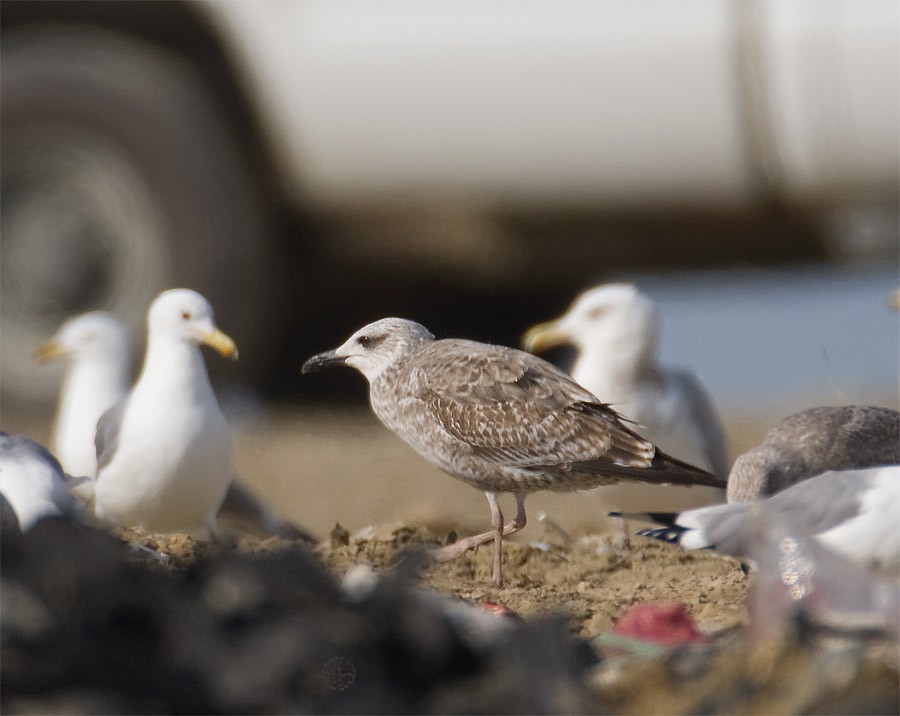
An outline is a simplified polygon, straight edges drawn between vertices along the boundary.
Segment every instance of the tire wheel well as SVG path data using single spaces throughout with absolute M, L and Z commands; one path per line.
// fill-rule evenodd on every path
M 281 192 L 275 180 L 276 172 L 258 123 L 239 86 L 232 63 L 208 19 L 197 5 L 179 0 L 160 2 L 156 0 L 46 0 L 40 3 L 29 0 L 4 0 L 0 6 L 0 20 L 4 34 L 29 26 L 45 26 L 89 25 L 128 36 L 163 49 L 189 63 L 202 78 L 229 121 L 232 129 L 244 149 L 245 159 L 255 172 L 257 181 L 265 188 L 268 196 L 280 196 Z

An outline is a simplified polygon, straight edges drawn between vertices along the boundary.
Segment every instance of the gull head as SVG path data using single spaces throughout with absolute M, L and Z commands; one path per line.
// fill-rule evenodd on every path
M 655 354 L 659 330 L 658 310 L 654 302 L 631 284 L 613 283 L 598 286 L 584 292 L 576 298 L 566 313 L 559 318 L 533 326 L 527 331 L 522 340 L 526 350 L 536 352 L 560 345 L 571 345 L 580 351 L 593 349 L 620 349 L 625 346 L 636 347 L 638 353 Z
M 205 344 L 210 346 L 224 357 L 238 360 L 238 351 L 233 340 L 216 327 L 212 307 L 206 299 L 197 292 L 187 289 L 171 289 L 160 294 L 152 303 L 148 312 L 148 335 L 151 340 L 155 337 L 197 345 Z
M 797 482 L 808 469 L 807 462 L 801 454 L 791 448 L 774 445 L 762 444 L 739 456 L 735 461 L 728 476 L 726 497 L 728 502 L 751 502 L 757 499 L 767 497 L 788 487 Z
M 116 360 L 129 356 L 129 338 L 127 330 L 121 322 L 109 313 L 98 311 L 80 315 L 67 320 L 59 329 L 53 338 L 39 346 L 33 355 L 37 361 L 43 363 L 62 358 L 100 360 Z
M 358 369 L 371 383 L 386 368 L 398 360 L 410 354 L 423 345 L 435 340 L 434 336 L 423 326 L 415 322 L 399 318 L 385 318 L 367 325 L 355 332 L 345 343 L 333 350 L 318 354 L 307 360 L 302 367 L 302 373 L 309 373 L 336 365 L 345 365 Z

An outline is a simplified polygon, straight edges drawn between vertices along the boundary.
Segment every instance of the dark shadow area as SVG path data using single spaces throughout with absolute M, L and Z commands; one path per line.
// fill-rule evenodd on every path
M 805 217 L 774 211 L 770 213 L 713 216 L 675 215 L 642 217 L 583 213 L 498 219 L 505 244 L 500 250 L 480 252 L 478 238 L 451 261 L 439 254 L 429 259 L 427 247 L 420 252 L 414 236 L 405 236 L 415 250 L 382 245 L 400 233 L 416 229 L 379 216 L 372 220 L 335 220 L 320 216 L 298 219 L 285 214 L 282 223 L 284 257 L 282 281 L 273 281 L 273 290 L 280 290 L 279 342 L 261 389 L 267 398 L 280 402 L 364 401 L 362 380 L 339 371 L 311 379 L 300 375 L 300 365 L 309 355 L 337 346 L 362 325 L 386 316 L 408 317 L 428 327 L 438 337 L 458 337 L 518 347 L 522 333 L 532 324 L 561 313 L 581 289 L 603 281 L 624 280 L 636 272 L 667 272 L 738 265 L 757 266 L 804 264 L 829 260 L 816 223 Z M 566 361 L 565 352 L 547 357 Z M 432 234 L 421 241 L 436 241 Z

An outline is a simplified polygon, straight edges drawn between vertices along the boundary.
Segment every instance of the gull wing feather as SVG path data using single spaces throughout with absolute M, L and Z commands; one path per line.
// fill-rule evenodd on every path
M 98 477 L 103 468 L 110 463 L 118 447 L 118 439 L 122 421 L 127 405 L 127 399 L 119 402 L 102 414 L 98 421 L 95 434 L 95 446 L 97 458 L 97 473 Z
M 714 478 L 706 473 L 663 456 L 654 446 L 624 424 L 616 413 L 554 366 L 533 355 L 501 346 L 491 346 L 460 340 L 442 340 L 426 346 L 417 354 L 417 360 L 429 364 L 430 370 L 421 374 L 418 396 L 431 416 L 450 435 L 469 446 L 475 455 L 498 466 L 568 473 L 593 474 L 652 482 L 696 482 Z

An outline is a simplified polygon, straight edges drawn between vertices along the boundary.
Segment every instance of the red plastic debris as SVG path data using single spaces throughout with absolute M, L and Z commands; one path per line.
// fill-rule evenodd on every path
M 701 643 L 709 641 L 709 637 L 701 631 L 683 605 L 672 602 L 652 602 L 632 606 L 614 622 L 613 632 L 622 636 L 664 646 L 688 643 Z

